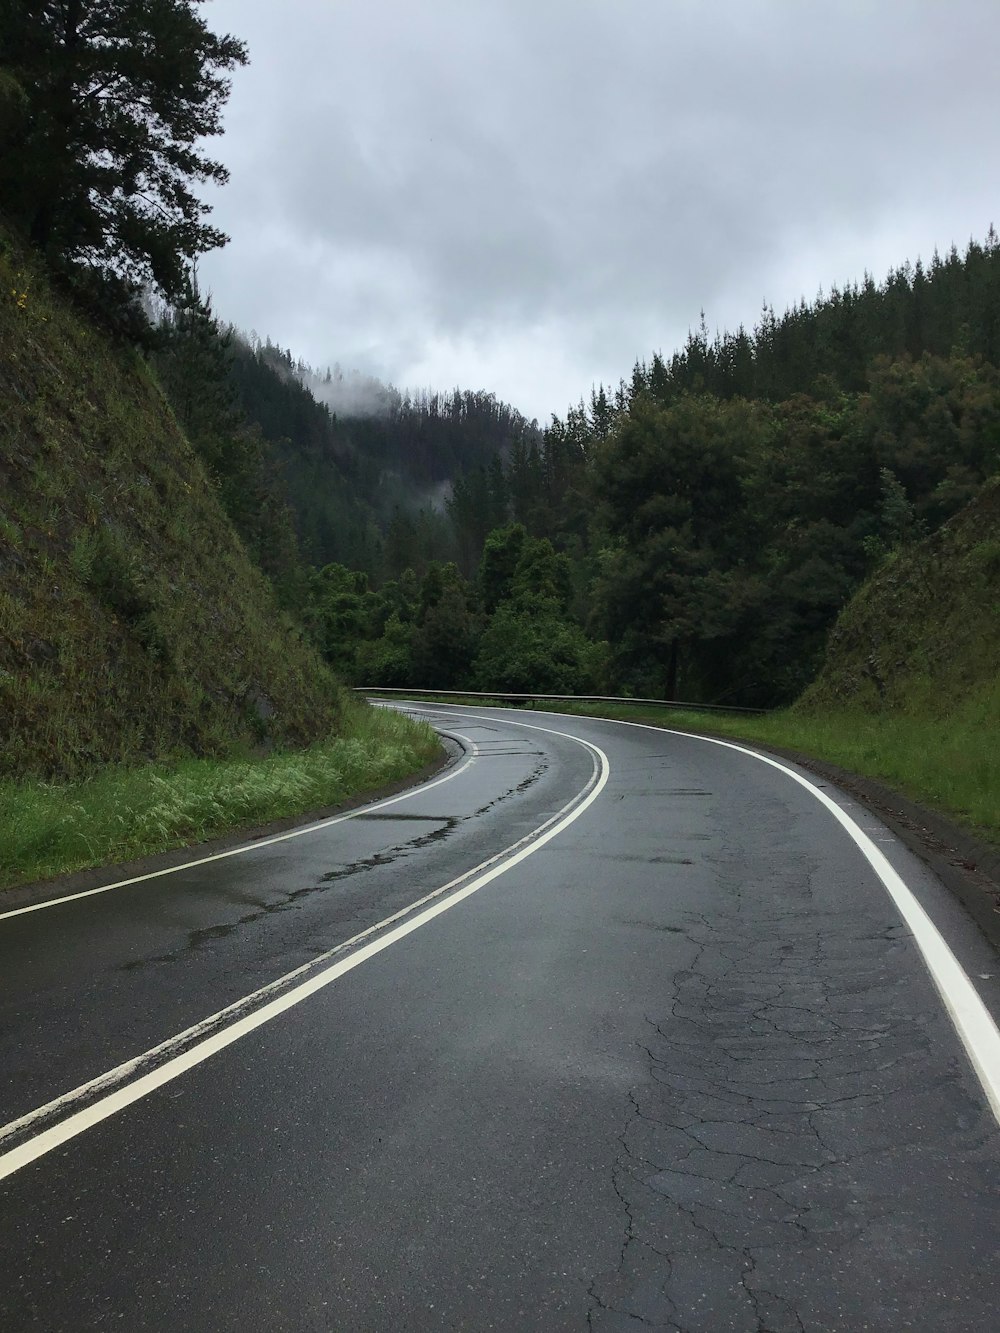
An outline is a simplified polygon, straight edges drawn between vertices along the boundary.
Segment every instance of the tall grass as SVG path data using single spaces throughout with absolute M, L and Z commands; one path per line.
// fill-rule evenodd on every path
M 346 709 L 341 735 L 301 751 L 274 754 L 264 758 L 188 759 L 136 768 L 115 766 L 77 783 L 0 782 L 0 886 L 7 887 L 69 871 L 118 862 L 189 844 L 284 817 L 304 815 L 414 774 L 441 752 L 432 728 L 391 711 L 352 703 Z

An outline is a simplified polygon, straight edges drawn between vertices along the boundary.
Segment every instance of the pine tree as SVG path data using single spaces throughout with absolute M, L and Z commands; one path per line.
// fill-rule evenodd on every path
M 182 290 L 187 263 L 196 255 L 225 243 L 226 236 L 204 220 L 210 209 L 193 193 L 194 182 L 225 182 L 226 168 L 203 153 L 199 141 L 222 132 L 221 113 L 229 92 L 228 71 L 247 62 L 244 44 L 234 37 L 213 35 L 197 11 L 199 0 L 5 0 L 0 109 L 0 196 L 5 214 L 54 264 L 85 265 L 134 284 L 148 278 L 169 295 Z

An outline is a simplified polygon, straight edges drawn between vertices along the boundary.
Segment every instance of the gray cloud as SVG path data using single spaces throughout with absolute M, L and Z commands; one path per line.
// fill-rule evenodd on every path
M 753 323 L 765 297 L 777 306 L 931 251 L 982 234 L 994 218 L 999 162 L 994 56 L 1000 36 L 1000 10 L 992 0 L 844 0 L 821 5 L 792 0 L 488 0 L 464 1 L 354 0 L 211 0 L 204 13 L 212 26 L 247 38 L 252 64 L 237 76 L 220 150 L 233 180 L 212 202 L 233 243 L 202 266 L 221 314 L 289 346 L 314 365 L 337 361 L 396 382 L 491 388 L 532 416 L 562 411 L 599 379 L 614 381 L 655 348 L 672 351 L 705 309 L 710 327 Z

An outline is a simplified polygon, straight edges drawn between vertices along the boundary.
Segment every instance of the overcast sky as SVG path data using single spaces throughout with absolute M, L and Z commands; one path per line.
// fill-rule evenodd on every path
M 251 63 L 235 77 L 224 136 L 209 146 L 230 168 L 231 183 L 213 199 L 215 221 L 233 236 L 228 248 L 203 259 L 200 272 L 221 317 L 279 343 L 318 367 L 337 362 L 406 386 L 486 388 L 543 423 L 602 381 L 613 385 L 656 348 L 670 355 L 704 311 L 710 330 L 753 325 L 765 299 L 777 308 L 842 283 L 981 237 L 999 216 L 1000 5 L 994 0 L 472 0 L 208 0 L 203 13 L 211 27 L 246 39 Z

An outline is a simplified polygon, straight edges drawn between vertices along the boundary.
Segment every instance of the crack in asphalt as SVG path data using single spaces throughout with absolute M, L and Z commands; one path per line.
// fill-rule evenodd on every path
M 355 822 L 387 822 L 436 823 L 439 827 L 400 842 L 353 862 L 338 865 L 319 877 L 317 882 L 287 891 L 273 902 L 256 904 L 253 910 L 230 921 L 190 930 L 184 943 L 174 950 L 129 961 L 120 965 L 119 971 L 130 972 L 152 965 L 172 964 L 269 916 L 297 909 L 303 900 L 329 890 L 329 886 L 376 869 L 387 867 L 435 843 L 446 840 L 462 825 L 480 818 L 504 802 L 527 791 L 541 778 L 548 766 L 544 752 L 533 751 L 538 760 L 526 777 L 472 812 L 460 816 L 411 814 L 391 815 L 375 813 L 355 816 Z
M 661 1014 L 646 1014 L 647 1036 L 635 1040 L 648 1076 L 628 1093 L 628 1112 L 611 1168 L 611 1185 L 623 1223 L 617 1266 L 594 1277 L 589 1288 L 588 1328 L 598 1333 L 632 1325 L 694 1333 L 801 1333 L 869 1327 L 944 1327 L 976 1331 L 990 1326 L 991 1297 L 954 1289 L 936 1313 L 919 1302 L 943 1299 L 928 1264 L 923 1298 L 892 1283 L 901 1251 L 933 1253 L 930 1226 L 908 1198 L 899 1199 L 899 1163 L 914 1164 L 903 1193 L 926 1191 L 917 1163 L 934 1174 L 934 1194 L 948 1190 L 954 1217 L 973 1199 L 980 1215 L 994 1217 L 1000 1178 L 998 1135 L 958 1060 L 934 1062 L 933 1025 L 946 1021 L 939 1008 L 931 1010 L 928 979 L 899 965 L 914 953 L 907 931 L 896 921 L 873 924 L 825 901 L 818 866 L 796 843 L 775 808 L 764 812 L 777 855 L 760 864 L 735 845 L 708 859 L 723 904 L 719 913 L 688 913 L 680 927 L 691 954 L 671 977 Z M 947 1149 L 927 1141 L 922 1120 L 932 1105 L 950 1116 L 953 1127 Z M 950 1225 L 942 1211 L 939 1232 Z

